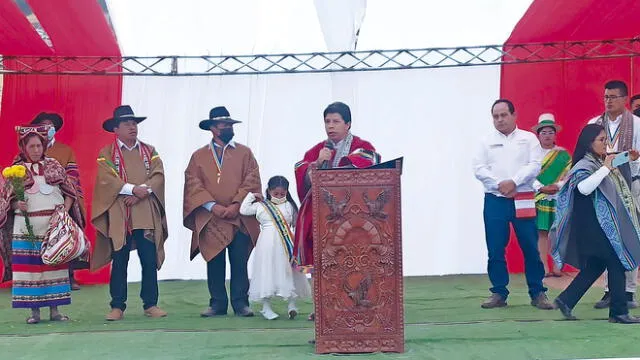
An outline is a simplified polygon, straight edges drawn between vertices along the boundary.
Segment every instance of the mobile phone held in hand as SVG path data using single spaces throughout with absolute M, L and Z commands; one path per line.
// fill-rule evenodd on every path
M 614 167 L 618 167 L 629 162 L 630 160 L 630 156 L 628 151 L 624 151 L 616 155 L 616 156 L 612 161 L 612 166 Z

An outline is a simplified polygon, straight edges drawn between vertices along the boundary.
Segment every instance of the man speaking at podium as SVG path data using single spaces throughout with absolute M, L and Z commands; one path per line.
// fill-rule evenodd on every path
M 296 222 L 295 233 L 294 253 L 300 270 L 306 273 L 311 273 L 313 266 L 313 238 L 311 180 L 310 174 L 312 167 L 327 169 L 341 167 L 349 167 L 364 168 L 380 163 L 380 157 L 371 143 L 351 134 L 351 114 L 349 106 L 341 102 L 335 102 L 327 106 L 323 113 L 325 130 L 327 135 L 327 139 L 317 144 L 305 153 L 303 160 L 294 165 L 298 196 L 301 202 L 300 211 Z M 309 320 L 314 320 L 314 314 L 309 315 Z

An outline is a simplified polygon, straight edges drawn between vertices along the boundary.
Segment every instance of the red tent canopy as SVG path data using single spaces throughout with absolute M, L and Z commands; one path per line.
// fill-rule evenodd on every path
M 512 100 L 516 106 L 519 128 L 528 129 L 536 123 L 539 115 L 545 112 L 554 113 L 558 122 L 565 128 L 558 136 L 558 144 L 572 151 L 579 133 L 588 120 L 602 113 L 604 85 L 607 81 L 616 79 L 626 81 L 631 93 L 640 92 L 640 78 L 638 74 L 638 58 L 623 58 L 506 65 L 502 65 L 501 88 L 501 96 Z M 552 0 L 536 0 L 517 24 L 505 46 L 516 44 L 619 39 L 634 38 L 640 34 L 638 23 L 640 16 L 640 2 L 636 0 L 619 0 L 615 1 L 583 0 L 562 1 Z M 514 244 L 514 237 L 507 250 L 509 270 L 513 272 L 523 272 L 523 258 L 520 250 Z

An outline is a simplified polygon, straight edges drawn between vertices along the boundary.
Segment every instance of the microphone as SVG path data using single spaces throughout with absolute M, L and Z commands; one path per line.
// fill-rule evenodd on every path
M 334 150 L 334 145 L 330 141 L 326 141 L 325 144 L 324 148 L 331 150 Z M 320 169 L 328 169 L 330 164 L 329 165 L 329 160 L 326 160 L 322 162 Z

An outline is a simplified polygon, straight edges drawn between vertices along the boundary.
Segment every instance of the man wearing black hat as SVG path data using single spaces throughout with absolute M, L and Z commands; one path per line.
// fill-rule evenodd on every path
M 249 285 L 247 269 L 249 254 L 259 233 L 259 225 L 254 217 L 239 215 L 240 204 L 248 193 L 261 193 L 260 175 L 257 162 L 249 148 L 233 141 L 233 125 L 241 122 L 231 118 L 229 113 L 225 107 L 217 107 L 210 111 L 209 118 L 200 122 L 199 126 L 202 130 L 211 131 L 213 138 L 210 143 L 194 152 L 185 173 L 183 216 L 183 225 L 192 231 L 191 260 L 200 252 L 207 263 L 207 276 L 210 295 L 209 307 L 201 314 L 202 318 L 228 314 L 228 298 L 225 286 L 226 252 L 228 248 L 231 271 L 231 282 L 230 286 L 231 304 L 235 314 L 239 316 L 254 316 L 249 304 L 248 295 Z
M 122 320 L 126 308 L 127 292 L 127 270 L 130 250 L 137 249 L 142 269 L 141 297 L 145 316 L 156 318 L 168 315 L 157 306 L 158 294 L 157 273 L 164 260 L 164 243 L 167 237 L 167 228 L 164 205 L 165 180 L 162 161 L 153 147 L 138 140 L 138 124 L 147 118 L 135 116 L 130 106 L 124 105 L 116 108 L 112 117 L 103 123 L 104 130 L 115 133 L 117 137 L 113 143 L 106 146 L 101 150 L 98 160 L 98 173 L 94 190 L 92 206 L 93 212 L 92 222 L 97 230 L 95 250 L 91 262 L 91 270 L 96 270 L 112 261 L 112 267 L 110 284 L 111 310 L 105 318 L 109 321 Z
M 60 130 L 64 124 L 63 119 L 59 114 L 53 113 L 41 112 L 32 120 L 31 125 L 50 125 L 48 136 L 48 145 L 46 151 L 46 156 L 54 159 L 58 161 L 66 171 L 67 176 L 75 187 L 78 197 L 78 202 L 83 219 L 86 219 L 86 213 L 82 188 L 80 184 L 80 179 L 78 166 L 76 160 L 75 154 L 71 147 L 56 140 L 55 136 Z M 80 261 L 73 261 L 70 265 L 69 270 L 71 286 L 72 290 L 79 290 L 80 287 L 75 280 L 73 273 L 75 269 L 79 269 L 88 268 L 88 264 Z

